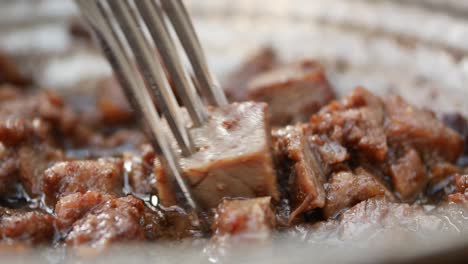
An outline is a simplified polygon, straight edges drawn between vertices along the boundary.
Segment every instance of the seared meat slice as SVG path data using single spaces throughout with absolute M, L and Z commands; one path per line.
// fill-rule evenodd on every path
M 54 217 L 51 215 L 41 211 L 29 211 L 18 209 L 12 209 L 0 207 L 0 241 L 11 241 L 35 244 L 48 242 L 52 241 L 54 234 Z
M 275 135 L 283 155 L 286 160 L 281 162 L 291 165 L 290 169 L 284 174 L 289 176 L 288 182 L 289 194 L 292 204 L 294 210 L 289 217 L 289 223 L 301 213 L 316 208 L 322 208 L 325 204 L 325 191 L 323 185 L 326 180 L 325 172 L 318 155 L 315 145 L 309 142 L 303 125 L 298 125 L 294 126 L 289 126 L 283 129 L 276 131 Z
M 78 246 L 103 247 L 113 242 L 145 240 L 147 236 L 155 237 L 153 234 L 158 228 L 157 224 L 149 213 L 143 202 L 131 196 L 115 198 L 106 201 L 97 206 L 73 224 L 71 231 L 67 234 L 65 242 L 69 245 Z
M 322 107 L 335 98 L 334 93 L 325 75 L 324 69 L 319 63 L 309 60 L 306 60 L 277 68 L 259 75 L 254 78 L 248 85 L 248 99 L 261 102 L 268 102 L 269 108 L 272 119 L 272 125 L 279 126 L 307 120 Z
M 122 164 L 121 160 L 113 159 L 101 159 L 97 160 L 90 160 L 78 161 L 60 162 L 45 171 L 42 181 L 42 190 L 49 205 L 54 205 L 59 197 L 76 192 L 84 193 L 89 190 L 103 193 L 116 194 L 121 194 L 123 185 L 122 168 Z
M 461 175 L 457 174 L 454 178 L 455 186 L 457 191 L 453 194 L 448 195 L 448 200 L 455 203 L 464 204 L 468 204 L 468 174 L 466 175 Z
M 214 227 L 216 235 L 234 235 L 238 237 L 242 237 L 249 240 L 262 239 L 269 236 L 271 231 L 275 225 L 275 215 L 272 209 L 270 197 L 263 197 L 261 198 L 247 199 L 225 200 L 219 205 L 216 211 Z
M 421 192 L 428 182 L 428 178 L 425 170 L 424 165 L 421 160 L 417 151 L 411 148 L 406 151 L 403 156 L 398 159 L 390 165 L 390 172 L 395 190 L 404 201 L 413 200 L 417 194 Z
M 225 91 L 226 95 L 231 102 L 239 102 L 247 100 L 247 85 L 250 80 L 259 74 L 270 70 L 277 66 L 278 62 L 277 56 L 274 51 L 270 48 L 263 48 L 251 57 L 240 66 L 238 70 L 230 74 L 223 83 L 223 87 Z
M 192 186 L 195 198 L 206 208 L 214 208 L 225 197 L 240 197 L 249 198 L 261 196 L 271 196 L 276 200 L 278 196 L 276 177 L 272 162 L 269 123 L 266 104 L 262 103 L 245 102 L 231 104 L 222 109 L 212 110 L 208 123 L 201 127 L 192 129 L 191 134 L 198 151 L 189 157 L 181 159 L 180 163 L 185 175 Z
M 389 141 L 394 141 L 405 142 L 412 145 L 421 152 L 425 152 L 427 156 L 432 155 L 437 155 L 447 161 L 452 163 L 456 161 L 463 151 L 463 141 L 458 133 L 443 124 L 441 121 L 437 120 L 433 113 L 419 109 L 408 104 L 400 97 L 395 95 L 386 99 L 386 111 L 388 115 L 388 121 L 385 128 Z
M 117 81 L 114 77 L 108 77 L 101 80 L 98 86 L 99 88 L 97 94 L 97 105 L 102 115 L 102 120 L 107 123 L 114 124 L 127 122 L 132 120 L 132 110 L 122 90 Z
M 114 196 L 99 193 L 99 192 L 89 191 L 85 193 L 73 193 L 62 197 L 57 203 L 55 207 L 55 213 L 57 221 L 57 226 L 59 230 L 63 234 L 69 231 L 73 224 L 94 208 L 107 201 L 115 197 Z
M 338 102 L 334 102 L 324 107 L 318 114 L 311 116 L 311 131 L 321 136 L 317 138 L 317 143 L 324 142 L 320 145 L 330 142 L 336 142 L 349 149 L 357 151 L 358 155 L 370 160 L 380 161 L 384 160 L 388 147 L 385 133 L 383 128 L 384 120 L 384 106 L 382 100 L 363 88 L 356 88 L 349 96 L 344 98 Z
M 383 182 L 374 175 L 362 168 L 357 168 L 354 173 L 347 171 L 343 171 L 332 174 L 332 175 L 328 182 L 326 190 L 327 194 L 326 204 L 323 211 L 326 218 L 331 218 L 336 216 L 347 209 L 362 201 L 364 201 L 374 197 L 386 197 L 393 200 L 393 195 L 386 187 Z

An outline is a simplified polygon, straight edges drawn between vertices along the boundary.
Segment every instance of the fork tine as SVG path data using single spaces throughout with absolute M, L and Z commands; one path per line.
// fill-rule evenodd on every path
M 195 126 L 200 126 L 206 120 L 207 116 L 206 110 L 202 103 L 201 99 L 196 92 L 195 88 L 189 79 L 188 74 L 183 67 L 177 51 L 164 21 L 164 16 L 162 11 L 158 6 L 154 0 L 140 0 L 134 2 L 147 25 L 149 31 L 155 42 L 167 69 L 174 82 L 177 93 L 182 100 L 183 104 L 187 109 L 192 119 Z
M 181 0 L 160 0 L 161 4 L 168 15 L 168 17 L 172 24 L 183 46 L 193 68 L 200 91 L 209 101 L 212 104 L 216 106 L 222 106 L 227 104 L 227 100 L 224 93 L 217 82 L 214 77 L 208 69 L 204 54 L 197 36 L 187 11 L 184 6 Z
M 159 63 L 155 53 L 151 50 L 150 45 L 140 28 L 139 21 L 131 11 L 132 9 L 128 1 L 124 0 L 114 1 L 106 1 L 115 17 L 124 35 L 134 54 L 137 65 L 144 78 L 146 85 L 158 99 L 157 101 L 162 110 L 163 117 L 164 115 L 168 123 L 181 150 L 183 155 L 187 156 L 193 153 L 194 149 L 187 128 L 182 120 L 180 108 L 170 87 L 166 78 L 164 71 Z
M 151 133 L 150 138 L 154 147 L 162 152 L 164 161 L 169 171 L 175 178 L 183 194 L 187 204 L 194 210 L 198 212 L 198 206 L 194 200 L 187 183 L 181 175 L 176 156 L 171 147 L 165 131 L 163 129 L 162 121 L 159 116 L 151 98 L 149 91 L 145 89 L 141 78 L 133 67 L 131 61 L 119 39 L 118 35 L 112 26 L 111 20 L 109 16 L 105 11 L 104 7 L 98 2 L 87 0 L 77 0 L 81 10 L 86 10 L 85 15 L 93 29 L 96 37 L 102 46 L 105 55 L 108 59 L 121 85 L 133 104 L 137 104 L 136 109 L 140 109 L 146 123 Z

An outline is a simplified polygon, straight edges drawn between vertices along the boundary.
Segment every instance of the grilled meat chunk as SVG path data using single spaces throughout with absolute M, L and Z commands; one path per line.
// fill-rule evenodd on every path
M 394 200 L 394 196 L 387 188 L 383 182 L 378 177 L 360 167 L 353 172 L 343 171 L 332 174 L 332 175 L 328 182 L 326 190 L 327 194 L 326 204 L 323 209 L 325 217 L 330 218 L 335 217 L 342 212 L 347 209 L 362 201 L 364 201 L 374 197 L 386 197 L 391 200 Z
M 262 196 L 270 196 L 277 200 L 278 194 L 276 177 L 273 165 L 271 151 L 271 141 L 269 129 L 269 123 L 266 104 L 262 103 L 244 102 L 246 103 L 233 103 L 222 109 L 213 110 L 207 124 L 199 128 L 192 129 L 191 134 L 198 151 L 189 157 L 183 157 L 180 163 L 183 171 L 193 189 L 193 193 L 204 208 L 214 208 L 225 197 L 239 197 L 250 198 Z
M 257 75 L 270 70 L 277 66 L 279 64 L 277 56 L 273 49 L 269 48 L 263 48 L 256 53 L 250 57 L 240 66 L 238 70 L 229 74 L 226 79 L 223 83 L 223 87 L 227 97 L 232 102 L 239 102 L 247 100 L 247 90 L 248 82 L 253 79 Z
M 279 150 L 281 153 L 279 158 L 284 160 L 282 162 L 289 165 L 283 175 L 287 175 L 288 188 L 293 210 L 289 218 L 289 223 L 301 213 L 317 208 L 322 208 L 325 204 L 325 196 L 324 184 L 326 181 L 325 168 L 323 168 L 317 152 L 316 146 L 309 142 L 305 126 L 301 125 L 289 126 L 283 129 L 275 131 L 276 142 L 279 146 Z
M 53 216 L 47 213 L 37 210 L 32 210 L 12 209 L 0 207 L 0 241 L 11 241 L 35 245 L 36 244 L 51 242 L 54 236 L 54 226 L 55 220 Z
M 295 63 L 279 67 L 259 75 L 249 82 L 248 89 L 248 99 L 255 101 L 268 103 L 273 126 L 280 126 L 308 120 L 312 114 L 318 111 L 321 107 L 325 105 L 335 98 L 333 90 L 328 82 L 323 68 L 319 63 L 309 60 L 305 60 Z
M 122 192 L 123 181 L 122 172 L 122 164 L 121 160 L 113 159 L 101 159 L 97 160 L 90 160 L 78 161 L 60 162 L 45 171 L 42 182 L 42 189 L 49 204 L 54 205 L 59 197 L 65 195 L 77 192 L 84 193 L 88 191 L 97 191 L 102 193 L 106 193 L 118 195 Z

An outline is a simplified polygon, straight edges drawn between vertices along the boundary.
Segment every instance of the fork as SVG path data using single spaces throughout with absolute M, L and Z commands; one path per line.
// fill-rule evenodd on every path
M 169 139 L 174 137 L 182 156 L 189 156 L 196 151 L 189 133 L 190 126 L 184 121 L 183 110 L 169 84 L 168 75 L 172 79 L 176 94 L 187 111 L 192 128 L 202 126 L 207 120 L 208 114 L 204 103 L 219 107 L 227 104 L 226 97 L 208 68 L 202 49 L 187 11 L 181 0 L 75 0 L 84 16 L 90 24 L 95 36 L 101 47 L 127 97 L 138 115 L 143 117 L 144 130 L 148 135 L 154 148 L 162 154 L 166 167 L 176 180 L 188 206 L 196 212 L 199 208 L 187 183 L 184 179 L 178 161 L 178 153 Z M 177 49 L 174 31 L 191 65 L 185 67 L 181 55 L 181 49 Z M 166 121 L 172 135 L 163 126 Z M 194 79 L 189 76 L 190 69 L 194 74 Z

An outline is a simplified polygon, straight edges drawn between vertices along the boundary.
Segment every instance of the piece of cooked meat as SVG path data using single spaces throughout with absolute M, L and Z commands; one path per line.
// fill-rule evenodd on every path
M 327 194 L 326 203 L 325 207 L 323 208 L 323 212 L 326 218 L 334 218 L 345 210 L 362 201 L 364 201 L 374 197 L 386 197 L 393 200 L 393 195 L 387 188 L 383 182 L 376 176 L 364 169 L 359 167 L 353 172 L 347 171 L 343 171 L 332 174 L 332 175 L 328 182 L 326 190 Z
M 118 195 L 122 193 L 123 181 L 122 161 L 118 159 L 100 159 L 96 160 L 71 161 L 60 162 L 45 171 L 42 180 L 42 190 L 49 205 L 54 205 L 59 197 L 76 192 L 84 193 L 88 191 L 94 191 Z
M 12 209 L 0 207 L 0 241 L 10 241 L 21 242 L 34 245 L 35 244 L 50 242 L 52 241 L 54 234 L 54 228 L 55 220 L 53 216 L 44 212 L 37 210 L 30 211 L 19 209 Z
M 60 198 L 57 203 L 54 211 L 56 216 L 57 222 L 57 227 L 60 232 L 64 235 L 69 231 L 74 223 L 94 208 L 107 201 L 113 198 L 113 196 L 99 193 L 99 192 L 89 191 L 85 193 L 80 193 L 78 192 L 67 195 Z
M 195 198 L 199 201 L 203 208 L 214 208 L 224 197 L 239 197 L 250 198 L 262 196 L 272 196 L 274 200 L 278 198 L 277 182 L 271 154 L 271 139 L 269 122 L 266 103 L 243 102 L 230 104 L 221 109 L 211 110 L 209 121 L 201 127 L 191 129 L 191 135 L 198 151 L 189 157 L 182 157 L 180 163 L 185 176 L 192 187 Z
M 232 235 L 245 238 L 246 239 L 262 239 L 266 236 L 269 236 L 271 231 L 275 225 L 275 215 L 271 205 L 271 197 L 260 197 L 262 198 L 245 199 L 225 200 L 217 207 L 214 222 L 214 230 L 217 235 Z
M 283 157 L 279 159 L 286 159 L 280 162 L 288 164 L 285 174 L 288 178 L 289 199 L 291 199 L 293 210 L 289 218 L 289 223 L 300 214 L 304 212 L 317 208 L 322 208 L 325 204 L 325 191 L 323 186 L 326 181 L 326 176 L 317 152 L 315 145 L 308 140 L 304 125 L 296 125 L 277 130 L 275 133 L 276 140 Z
M 239 102 L 247 100 L 247 85 L 249 81 L 257 75 L 264 72 L 268 71 L 272 69 L 278 65 L 278 61 L 277 56 L 273 49 L 269 48 L 263 48 L 253 55 L 238 68 L 238 70 L 229 74 L 226 79 L 223 83 L 223 87 L 227 97 L 231 102 Z
M 337 102 L 333 102 L 321 109 L 319 113 L 311 117 L 311 132 L 327 138 L 319 146 L 329 142 L 336 142 L 348 149 L 355 150 L 359 155 L 371 160 L 380 161 L 384 160 L 388 149 L 386 137 L 383 127 L 385 119 L 384 112 L 384 106 L 381 99 L 363 88 L 356 88 L 351 94 Z
M 438 120 L 433 113 L 415 107 L 410 105 L 397 95 L 387 97 L 385 103 L 385 108 L 388 118 L 385 128 L 386 133 L 389 141 L 403 141 L 413 145 L 417 149 L 421 152 L 429 153 L 432 155 L 437 155 L 452 163 L 456 162 L 458 158 L 463 152 L 463 141 L 459 134 Z
M 104 202 L 94 208 L 73 224 L 71 230 L 66 237 L 65 241 L 68 245 L 77 246 L 87 246 L 100 248 L 114 242 L 131 241 L 140 241 L 145 240 L 148 235 L 154 237 L 152 234 L 157 229 L 157 223 L 152 221 L 154 219 L 148 218 L 147 214 L 148 210 L 142 201 L 130 196 L 124 197 L 111 199 Z
M 273 126 L 280 126 L 308 120 L 312 114 L 316 113 L 320 108 L 336 98 L 334 92 L 327 79 L 323 68 L 319 63 L 309 60 L 305 60 L 291 64 L 279 67 L 259 75 L 258 75 L 248 83 L 248 92 L 247 96 L 250 100 L 268 103 Z
M 114 76 L 108 77 L 101 80 L 98 85 L 97 98 L 96 102 L 99 109 L 102 115 L 102 120 L 109 124 L 115 124 L 128 122 L 132 120 L 133 114 L 132 109 L 129 104 L 121 88 Z
M 417 151 L 412 148 L 406 150 L 404 154 L 394 162 L 390 166 L 390 172 L 392 179 L 393 185 L 395 190 L 404 201 L 410 201 L 416 199 L 415 195 L 419 194 L 423 190 L 426 185 L 428 181 L 428 177 L 426 173 L 424 165 Z

